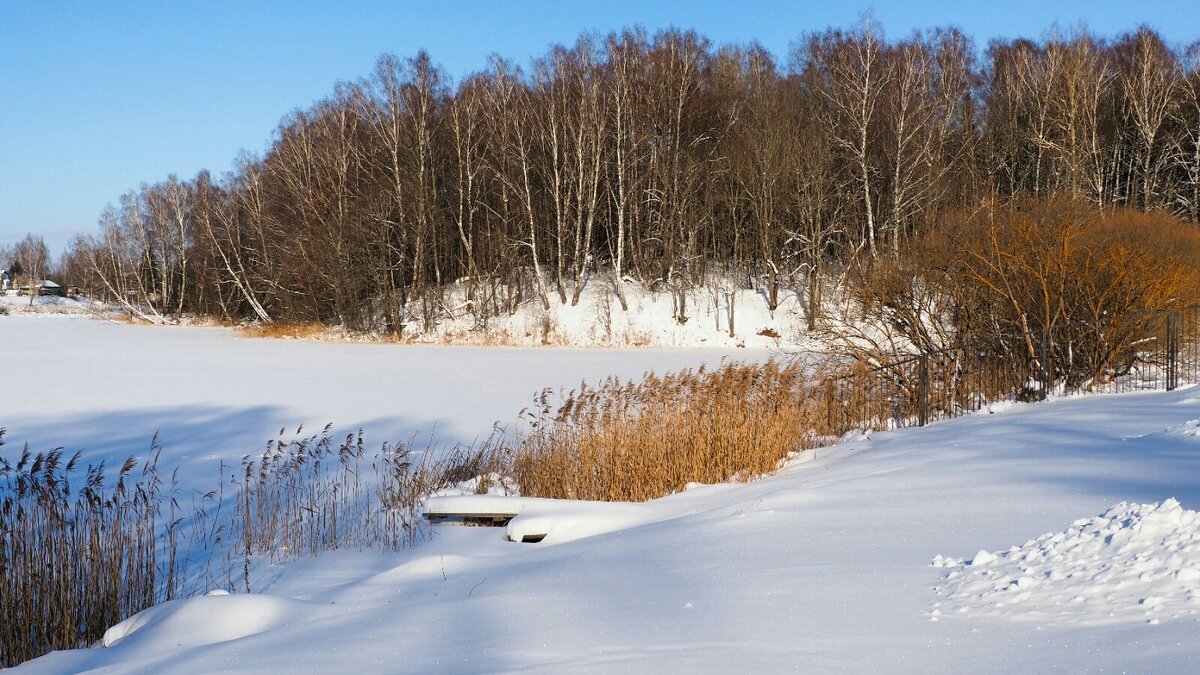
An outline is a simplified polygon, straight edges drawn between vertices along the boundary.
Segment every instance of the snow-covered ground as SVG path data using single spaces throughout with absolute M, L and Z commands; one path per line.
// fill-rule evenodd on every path
M 683 323 L 678 322 L 674 292 L 665 289 L 654 291 L 634 281 L 623 285 L 629 310 L 623 311 L 609 282 L 597 279 L 586 285 L 577 304 L 563 303 L 552 293 L 549 310 L 534 300 L 522 304 L 514 314 L 490 318 L 486 331 L 479 330 L 473 317 L 466 310 L 461 291 L 451 292 L 450 316 L 439 316 L 439 324 L 421 334 L 409 335 L 417 342 L 462 343 L 484 342 L 534 346 L 543 344 L 630 347 L 660 347 L 775 348 L 810 349 L 817 345 L 807 334 L 804 303 L 800 289 L 781 289 L 777 310 L 770 311 L 765 290 L 745 288 L 730 281 L 710 280 L 708 287 L 699 287 L 688 290 Z
M 17 672 L 505 672 L 514 670 L 548 672 L 1200 672 L 1199 614 L 1200 390 L 1193 389 L 1000 405 L 982 413 L 917 429 L 846 438 L 838 446 L 810 451 L 775 476 L 748 484 L 701 486 L 645 505 L 525 504 L 508 529 L 439 525 L 434 540 L 397 554 L 343 552 L 277 565 L 263 594 L 210 595 L 156 607 L 109 631 L 107 648 L 54 653 L 24 665 Z M 473 349 L 240 340 L 221 330 L 135 327 L 83 320 L 0 317 L 0 342 L 18 347 L 0 360 L 5 400 L 17 390 L 19 403 L 0 412 L 11 441 L 89 447 L 97 454 L 143 445 L 147 430 L 162 426 L 165 443 L 198 470 L 218 455 L 256 448 L 283 424 L 332 420 L 387 437 L 438 421 L 440 432 L 468 440 L 528 401 L 531 390 L 614 372 L 664 370 L 720 357 L 707 352 Z M 523 533 L 549 529 L 541 544 L 513 543 Z
M 490 317 L 485 327 L 470 313 L 463 289 L 452 289 L 434 325 L 426 327 L 414 316 L 402 337 L 404 341 L 427 344 L 534 346 L 689 348 L 813 350 L 821 345 L 807 331 L 805 309 L 801 289 L 781 289 L 778 308 L 771 310 L 764 290 L 743 288 L 731 282 L 710 281 L 710 286 L 687 291 L 686 322 L 678 322 L 674 294 L 668 290 L 653 291 L 633 281 L 624 286 L 629 310 L 623 311 L 609 282 L 598 279 L 584 286 L 578 304 L 562 303 L 555 293 L 547 310 L 536 299 L 523 302 L 513 314 Z M 101 316 L 123 320 L 130 315 L 116 306 L 82 298 L 37 297 L 31 306 L 28 297 L 0 295 L 0 316 L 60 315 Z M 308 339 L 332 341 L 392 341 L 392 336 L 348 334 L 339 327 L 311 334 Z M 182 324 L 193 323 L 193 317 L 183 317 Z
M 32 300 L 27 296 L 0 294 L 0 316 L 40 316 L 51 315 L 90 316 L 120 315 L 109 306 L 96 301 L 71 297 L 40 296 Z

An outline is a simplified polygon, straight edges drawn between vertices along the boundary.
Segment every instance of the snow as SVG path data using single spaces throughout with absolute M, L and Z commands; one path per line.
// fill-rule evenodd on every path
M 114 629 L 109 647 L 53 653 L 17 668 L 16 672 L 581 672 L 1198 672 L 1200 657 L 1197 640 L 1195 512 L 1200 506 L 1200 396 L 1194 388 L 1005 405 L 967 417 L 902 431 L 846 435 L 838 445 L 804 454 L 774 476 L 746 484 L 699 485 L 647 504 L 558 503 L 525 499 L 508 529 L 438 524 L 433 540 L 395 554 L 344 551 L 274 565 L 258 593 L 197 597 L 154 608 Z M 439 435 L 469 439 L 528 403 L 532 391 L 614 372 L 660 371 L 720 357 L 712 351 L 474 349 L 236 339 L 225 330 L 135 327 L 94 321 L 0 316 L 0 337 L 17 347 L 0 361 L 10 446 L 35 437 L 37 447 L 86 445 L 94 457 L 144 445 L 148 430 L 161 427 L 169 456 L 195 475 L 210 469 L 212 458 L 250 451 L 285 424 L 310 420 L 362 427 L 381 440 L 437 421 Z M 57 413 L 17 391 L 70 405 Z M 543 528 L 551 531 L 541 543 L 512 542 Z M 1070 592 L 1086 597 L 1082 603 L 1053 605 Z M 1029 592 L 1020 603 L 999 602 Z
M 101 641 L 101 646 L 110 648 L 120 645 L 123 652 L 131 659 L 154 655 L 165 643 L 177 648 L 192 648 L 235 640 L 286 626 L 290 617 L 310 609 L 305 602 L 261 594 L 244 594 L 236 595 L 219 591 L 208 595 L 182 600 L 173 600 L 145 610 L 109 629 Z
M 623 312 L 609 281 L 596 278 L 584 287 L 578 304 L 561 303 L 555 294 L 546 310 L 537 302 L 524 303 L 514 314 L 489 318 L 487 335 L 475 330 L 475 318 L 461 309 L 432 329 L 411 338 L 419 342 L 470 342 L 474 340 L 498 340 L 507 344 L 528 345 L 583 345 L 632 347 L 811 348 L 815 342 L 805 335 L 805 313 L 800 291 L 781 289 L 777 310 L 770 311 L 765 290 L 748 288 L 719 277 L 709 280 L 709 288 L 695 288 L 688 291 L 684 323 L 677 321 L 673 293 L 666 289 L 655 291 L 631 281 L 623 286 L 629 309 Z M 467 306 L 461 289 L 451 294 L 459 297 L 459 308 Z
M 708 282 L 710 287 L 688 289 L 684 322 L 677 320 L 675 293 L 668 289 L 654 290 L 630 279 L 623 286 L 629 309 L 622 312 L 610 280 L 598 277 L 585 284 L 577 304 L 560 302 L 555 293 L 547 310 L 537 301 L 526 301 L 512 313 L 488 318 L 483 328 L 471 311 L 464 285 L 451 287 L 435 325 L 426 327 L 414 316 L 405 326 L 402 342 L 429 344 L 581 347 L 700 348 L 730 351 L 735 349 L 809 351 L 821 347 L 820 340 L 809 334 L 800 290 L 781 289 L 776 310 L 770 310 L 765 289 L 749 288 L 717 274 Z M 52 315 L 94 316 L 115 320 L 128 320 L 129 314 L 116 306 L 82 298 L 37 297 L 31 307 L 28 296 L 0 296 L 0 313 L 25 316 Z M 308 336 L 310 340 L 394 342 L 395 336 L 352 334 L 337 326 Z M 190 325 L 207 320 L 185 317 L 175 323 Z
M 289 435 L 302 425 L 313 433 L 332 421 L 337 435 L 363 429 L 369 446 L 412 439 L 419 449 L 429 440 L 442 444 L 471 443 L 489 436 L 494 424 L 510 425 L 541 389 L 569 389 L 610 376 L 638 379 L 647 369 L 662 371 L 718 364 L 723 357 L 767 358 L 769 351 L 742 349 L 643 349 L 624 351 L 609 349 L 463 347 L 235 338 L 232 329 L 133 325 L 81 317 L 0 315 L 0 427 L 8 427 L 6 451 L 28 442 L 35 451 L 62 446 L 72 451 L 82 448 L 86 463 L 106 458 L 117 465 L 127 456 L 145 457 L 156 432 L 163 447 L 162 465 L 181 465 L 181 488 L 211 489 L 219 461 L 236 464 L 247 454 L 255 455 L 285 427 Z
M 941 556 L 934 557 L 934 567 L 952 567 L 938 593 L 944 600 L 934 604 L 937 610 L 1023 621 L 1099 625 L 1194 617 L 1200 609 L 1200 513 L 1182 508 L 1178 501 L 1170 498 L 1158 504 L 1120 503 L 1096 517 L 1077 520 L 1065 531 L 1046 534 L 996 554 L 981 550 L 971 561 L 954 563 Z M 1197 421 L 1187 423 L 1194 430 Z
M 509 541 L 520 542 L 531 536 L 547 543 L 559 543 L 630 528 L 663 518 L 662 510 L 643 503 L 583 501 L 488 495 L 455 495 L 435 497 L 429 500 L 426 511 L 430 513 L 453 513 L 468 517 L 474 515 L 513 514 L 504 531 Z
M 26 317 L 41 316 L 118 316 L 110 307 L 102 303 L 84 299 L 69 297 L 41 296 L 34 298 L 32 305 L 28 296 L 0 294 L 0 317 L 7 319 L 7 315 Z

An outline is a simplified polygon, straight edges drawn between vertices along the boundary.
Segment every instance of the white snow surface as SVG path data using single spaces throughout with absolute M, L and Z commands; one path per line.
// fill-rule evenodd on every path
M 255 456 L 284 428 L 289 439 L 300 425 L 310 434 L 333 422 L 335 436 L 363 429 L 369 447 L 412 439 L 419 449 L 431 440 L 439 444 L 471 443 L 489 436 L 494 424 L 511 425 L 542 389 L 567 390 L 611 376 L 639 379 L 646 370 L 664 371 L 718 364 L 724 358 L 765 359 L 774 351 L 747 349 L 616 349 L 484 347 L 300 341 L 237 337 L 232 329 L 122 324 L 83 316 L 0 316 L 0 427 L 8 427 L 4 451 L 15 452 L 28 441 L 34 451 L 63 447 L 69 452 L 82 449 L 85 463 L 106 459 L 117 465 L 130 455 L 145 459 L 156 432 L 163 447 L 162 466 L 180 466 L 181 488 L 211 489 L 221 460 L 235 465 L 247 454 Z
M 597 277 L 585 285 L 578 304 L 564 303 L 553 293 L 547 310 L 538 302 L 526 302 L 511 315 L 490 318 L 487 332 L 477 330 L 474 318 L 464 308 L 466 304 L 462 289 L 451 291 L 452 318 L 443 318 L 435 328 L 413 338 L 420 342 L 466 342 L 498 339 L 507 344 L 528 345 L 552 344 L 561 345 L 750 348 L 812 348 L 817 343 L 807 337 L 802 289 L 780 289 L 776 311 L 770 311 L 765 289 L 745 288 L 719 276 L 709 280 L 709 286 L 688 289 L 684 323 L 678 322 L 674 293 L 666 289 L 654 291 L 632 280 L 623 285 L 629 311 L 622 311 L 608 279 Z
M 969 562 L 934 556 L 934 567 L 952 567 L 938 593 L 945 599 L 936 603 L 930 618 L 937 619 L 947 611 L 1041 623 L 1116 624 L 1142 620 L 1156 624 L 1163 620 L 1195 617 L 1200 609 L 1200 513 L 1182 508 L 1174 498 L 1155 504 L 1118 503 L 1097 517 L 1077 520 L 1064 532 L 1048 533 L 1002 552 L 979 551 Z
M 433 540 L 397 554 L 345 551 L 275 565 L 260 593 L 197 597 L 155 607 L 112 630 L 110 647 L 56 652 L 19 666 L 18 673 L 399 672 L 888 672 L 1200 672 L 1200 624 L 1192 613 L 1195 509 L 1200 508 L 1200 395 L 1190 390 L 1071 398 L 1035 404 L 1013 404 L 919 429 L 845 437 L 840 445 L 807 453 L 774 476 L 746 484 L 703 485 L 645 504 L 528 504 L 506 529 L 438 525 Z M 155 424 L 164 429 L 167 456 L 190 472 L 208 471 L 213 457 L 256 445 L 288 417 L 346 420 L 385 435 L 436 419 L 460 437 L 527 402 L 531 388 L 578 380 L 612 368 L 665 370 L 699 358 L 688 352 L 552 350 L 484 350 L 241 340 L 217 330 L 132 327 L 89 321 L 0 317 L 2 340 L 27 347 L 0 359 L 10 451 L 34 431 L 43 444 L 86 445 L 94 456 L 121 450 Z M 1103 590 L 1055 615 L 1050 592 L 999 607 L 996 592 L 963 559 L 996 571 L 1010 584 L 1022 564 L 1034 574 L 1080 574 L 1079 587 L 1112 573 L 1111 603 Z M 510 542 L 515 527 L 563 527 L 538 544 Z M 47 392 L 65 407 L 46 410 Z M 1023 559 L 1031 552 L 1051 555 L 1042 561 Z M 189 433 L 166 432 L 181 421 Z
M 106 304 L 86 299 L 70 297 L 40 296 L 32 299 L 28 296 L 9 295 L 0 293 L 0 319 L 19 315 L 24 317 L 39 316 L 118 316 L 111 307 Z

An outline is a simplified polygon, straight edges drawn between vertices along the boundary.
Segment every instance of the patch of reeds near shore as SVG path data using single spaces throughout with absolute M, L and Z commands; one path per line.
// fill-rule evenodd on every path
M 105 629 L 139 610 L 181 593 L 184 562 L 177 556 L 179 532 L 178 504 L 166 494 L 158 469 L 158 449 L 156 441 L 146 462 L 127 460 L 110 476 L 103 464 L 81 467 L 78 453 L 68 458 L 61 449 L 35 454 L 26 447 L 14 464 L 0 458 L 0 667 L 11 666 L 54 649 L 87 645 L 100 637 Z
M 258 459 L 244 458 L 239 470 L 230 477 L 233 517 L 217 526 L 227 528 L 227 532 L 213 531 L 217 549 L 240 561 L 241 579 L 225 579 L 223 585 L 250 590 L 250 568 L 256 557 L 275 558 L 308 555 L 339 549 L 369 549 L 391 551 L 414 545 L 425 537 L 428 525 L 419 508 L 432 492 L 485 472 L 493 452 L 490 439 L 479 447 L 459 446 L 443 451 L 428 443 L 423 450 L 413 451 L 415 438 L 397 444 L 385 443 L 378 451 L 368 454 L 361 429 L 336 444 L 327 425 L 320 433 L 287 441 L 273 439 Z M 222 566 L 227 573 L 232 565 Z
M 110 477 L 104 464 L 82 466 L 78 452 L 69 458 L 59 449 L 35 454 L 26 447 L 12 462 L 0 455 L 0 667 L 12 666 L 52 650 L 82 647 L 95 643 L 109 627 L 156 603 L 217 589 L 252 591 L 252 570 L 260 563 L 340 549 L 396 550 L 419 542 L 428 532 L 419 508 L 433 491 L 497 469 L 492 442 L 441 450 L 430 444 L 414 452 L 414 438 L 368 452 L 361 431 L 336 443 L 328 426 L 317 434 L 272 440 L 260 456 L 244 458 L 240 467 L 221 466 L 219 485 L 182 508 L 173 477 L 165 482 L 159 471 L 160 448 L 156 438 L 145 462 L 129 458 Z
M 801 365 L 769 361 L 763 364 L 726 363 L 712 371 L 702 368 L 659 376 L 649 373 L 639 382 L 610 379 L 594 388 L 584 386 L 555 403 L 549 391 L 542 393 L 533 412 L 526 413 L 526 430 L 517 436 L 509 468 L 522 495 L 609 501 L 644 501 L 682 490 L 690 483 L 713 483 L 748 479 L 773 472 L 792 453 L 812 446 L 828 417 L 823 410 L 828 401 Z

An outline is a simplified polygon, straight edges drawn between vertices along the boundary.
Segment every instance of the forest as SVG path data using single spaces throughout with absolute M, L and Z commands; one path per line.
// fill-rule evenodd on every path
M 315 323 L 398 337 L 427 330 L 451 313 L 469 312 L 479 327 L 524 303 L 576 303 L 585 284 L 603 284 L 624 310 L 628 283 L 671 294 L 675 319 L 688 320 L 690 292 L 719 277 L 761 290 L 772 310 L 785 290 L 804 294 L 812 323 L 820 317 L 827 285 L 877 290 L 881 273 L 912 291 L 920 269 L 966 263 L 966 272 L 944 278 L 994 283 L 980 268 L 1003 269 L 1002 241 L 1063 241 L 1019 227 L 998 233 L 997 222 L 1068 220 L 1075 224 L 1108 219 L 1108 242 L 1139 239 L 1142 252 L 1153 252 L 1163 232 L 1189 240 L 1178 262 L 1194 259 L 1193 225 L 1200 217 L 1200 43 L 1176 49 L 1146 26 L 1108 40 L 1081 30 L 1052 31 L 1040 39 L 993 40 L 982 49 L 956 28 L 936 28 L 893 40 L 867 18 L 857 27 L 802 34 L 783 63 L 756 43 L 716 47 L 694 31 L 629 29 L 552 48 L 527 68 L 497 56 L 457 84 L 426 54 L 380 57 L 372 73 L 283 118 L 262 156 L 242 155 L 227 176 L 172 177 L 128 191 L 100 215 L 97 232 L 74 240 L 59 263 L 61 277 L 147 321 L 168 322 L 186 314 L 235 323 Z M 1135 222 L 1121 230 L 1112 219 Z

